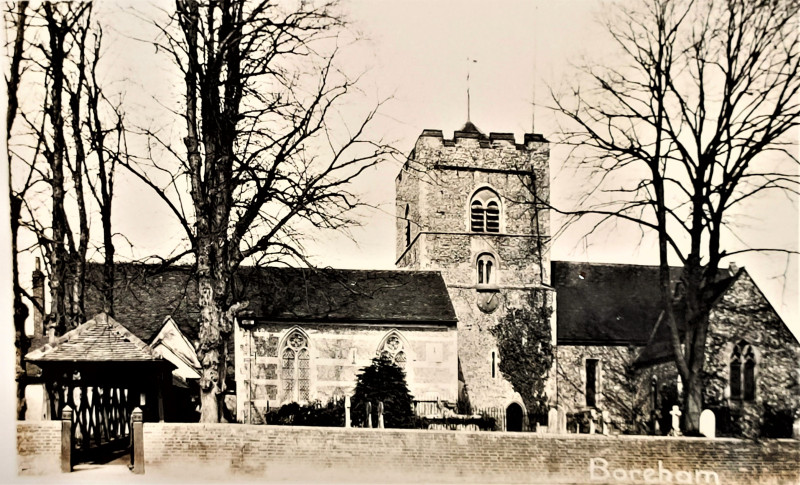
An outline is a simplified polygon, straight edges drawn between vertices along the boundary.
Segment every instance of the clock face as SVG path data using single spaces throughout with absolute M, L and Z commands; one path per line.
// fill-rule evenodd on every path
M 499 292 L 493 291 L 487 292 L 478 292 L 477 297 L 477 305 L 479 309 L 485 313 L 491 313 L 495 311 L 498 307 L 500 302 L 500 297 Z

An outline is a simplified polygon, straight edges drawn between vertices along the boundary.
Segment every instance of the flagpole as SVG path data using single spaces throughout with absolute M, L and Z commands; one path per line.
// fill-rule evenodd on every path
M 467 122 L 471 122 L 470 103 L 470 58 L 467 58 Z

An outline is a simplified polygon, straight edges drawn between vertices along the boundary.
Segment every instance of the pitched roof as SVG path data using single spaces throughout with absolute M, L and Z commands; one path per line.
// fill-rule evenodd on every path
M 295 268 L 247 268 L 240 271 L 235 290 L 241 299 L 250 300 L 248 310 L 253 311 L 255 318 L 270 320 L 288 320 L 338 322 L 447 323 L 454 324 L 457 318 L 440 272 L 428 271 L 316 269 Z
M 175 320 L 171 317 L 167 317 L 162 327 L 150 343 L 150 347 L 178 367 L 177 372 L 193 378 L 199 378 L 199 371 L 201 368 L 194 346 L 192 344 L 180 330 Z
M 651 338 L 636 359 L 636 366 L 646 366 L 672 360 L 674 356 L 669 327 L 665 321 L 660 321 L 654 330 Z M 720 279 L 711 286 L 709 296 L 712 306 L 724 298 L 726 294 L 738 281 L 743 280 L 750 281 L 758 293 L 758 297 L 762 298 L 771 312 L 775 315 L 789 336 L 793 335 L 788 329 L 783 321 L 747 272 L 745 268 L 740 268 L 734 275 Z M 740 308 L 752 311 L 748 304 Z M 683 328 L 679 328 L 681 340 L 684 334 Z
M 171 267 L 166 271 L 158 271 L 159 265 L 145 264 L 117 263 L 115 267 L 114 314 L 116 319 L 143 341 L 150 343 L 163 325 L 167 317 L 171 316 L 188 339 L 193 340 L 197 338 L 199 313 L 196 284 L 192 277 L 191 268 L 184 266 Z M 90 262 L 87 266 L 87 282 L 85 304 L 87 316 L 103 310 L 103 299 L 98 285 L 102 280 L 102 265 Z
M 330 323 L 371 322 L 455 324 L 457 318 L 440 273 L 430 271 L 319 269 L 241 267 L 232 287 L 236 301 L 247 300 L 249 304 L 247 308 L 253 318 L 272 320 L 317 321 Z M 155 338 L 167 317 L 171 316 L 189 340 L 197 339 L 199 317 L 197 287 L 190 267 L 178 266 L 159 271 L 158 265 L 116 264 L 115 318 L 143 340 L 149 343 Z M 98 288 L 90 283 L 87 287 L 86 309 L 88 314 L 103 308 Z M 90 265 L 89 272 L 99 282 L 100 265 Z
M 101 362 L 164 361 L 149 346 L 123 326 L 113 319 L 105 314 L 98 314 L 92 319 L 59 337 L 53 344 L 47 344 L 27 354 L 26 360 L 39 363 L 48 362 Z
M 551 282 L 556 290 L 557 308 L 558 343 L 578 345 L 630 345 L 643 346 L 655 342 L 669 347 L 669 337 L 666 326 L 655 328 L 661 312 L 659 280 L 659 266 L 622 264 L 552 261 Z M 709 286 L 707 298 L 711 301 L 715 300 L 729 288 L 738 275 L 732 276 L 728 269 L 719 269 L 716 282 Z M 682 267 L 670 267 L 670 277 L 674 288 L 681 275 Z
M 556 289 L 557 307 L 557 340 L 559 344 L 605 345 L 642 345 L 646 344 L 660 312 L 660 292 L 658 278 L 659 266 L 559 261 L 551 261 L 551 284 Z M 677 281 L 681 268 L 671 268 L 672 279 Z

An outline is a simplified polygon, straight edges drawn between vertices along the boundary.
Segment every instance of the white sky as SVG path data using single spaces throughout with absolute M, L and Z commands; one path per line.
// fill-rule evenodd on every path
M 468 58 L 478 60 L 471 65 L 471 119 L 483 132 L 513 132 L 520 141 L 523 133 L 531 131 L 533 92 L 540 107 L 548 103 L 547 84 L 558 88 L 564 79 L 570 79 L 571 65 L 584 56 L 591 59 L 608 58 L 607 41 L 595 19 L 602 3 L 588 0 L 475 2 L 471 1 L 352 0 L 344 2 L 354 26 L 368 39 L 344 53 L 345 63 L 357 71 L 368 69 L 360 85 L 368 102 L 392 95 L 373 127 L 407 154 L 423 128 L 442 129 L 447 138 L 466 121 L 466 71 Z M 128 38 L 132 35 L 146 39 L 152 32 L 114 2 L 105 2 L 96 10 L 106 21 L 106 55 L 103 60 L 108 81 L 126 92 L 126 112 L 141 123 L 157 123 L 169 118 L 157 103 L 172 105 L 180 94 L 180 82 L 163 54 L 156 55 L 152 46 Z M 320 237 L 306 249 L 318 265 L 351 268 L 394 268 L 394 179 L 400 167 L 393 162 L 368 172 L 357 187 L 367 200 L 383 208 L 368 214 L 362 227 L 352 230 L 353 241 L 331 233 Z M 168 253 L 181 243 L 181 229 L 146 187 L 119 168 L 115 199 L 113 229 L 125 235 L 134 248 L 118 238 L 117 251 L 121 259 Z M 638 230 L 624 227 L 599 233 L 584 243 L 580 227 L 553 241 L 552 258 L 606 262 L 655 264 L 658 256 L 652 238 L 642 242 Z M 793 258 L 789 267 L 784 255 L 752 255 L 734 260 L 748 270 L 795 334 L 800 335 L 798 316 L 798 258 Z M 780 196 L 758 200 L 738 223 L 744 224 L 739 233 L 751 246 L 776 245 L 798 249 L 798 206 Z M 586 189 L 560 169 L 566 156 L 565 147 L 551 146 L 552 203 L 564 204 Z M 558 128 L 546 108 L 536 108 L 536 131 L 553 140 Z M 177 117 L 171 129 L 184 130 Z M 144 13 L 153 7 L 134 2 Z M 30 272 L 23 270 L 23 281 L 28 281 Z M 170 10 L 171 2 L 159 4 Z

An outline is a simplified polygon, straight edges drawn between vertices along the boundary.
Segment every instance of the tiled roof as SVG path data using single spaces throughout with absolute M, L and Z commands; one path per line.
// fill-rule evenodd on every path
M 628 345 L 645 346 L 653 338 L 653 342 L 665 342 L 669 350 L 669 340 L 666 327 L 657 329 L 655 336 L 653 331 L 662 310 L 659 283 L 659 266 L 558 261 L 553 261 L 551 275 L 552 286 L 556 289 L 557 307 L 558 344 L 587 345 Z M 728 288 L 734 279 L 727 269 L 719 269 L 717 282 L 711 285 L 708 298 L 715 299 Z M 673 285 L 680 279 L 682 267 L 670 267 L 670 274 Z
M 265 268 L 242 267 L 233 286 L 234 300 L 249 300 L 248 311 L 256 318 L 279 320 L 309 320 L 336 323 L 382 321 L 397 323 L 432 323 L 455 324 L 456 316 L 440 272 L 425 271 Z M 116 319 L 142 340 L 150 343 L 161 328 L 167 316 L 171 316 L 190 341 L 197 338 L 199 314 L 197 289 L 190 267 L 178 266 L 159 271 L 157 265 L 117 264 L 114 310 Z M 102 301 L 96 285 L 87 284 L 86 314 L 102 310 Z M 90 277 L 99 282 L 102 266 L 90 263 L 88 270 Z
M 652 332 L 652 336 L 647 344 L 642 350 L 636 360 L 636 365 L 644 365 L 657 363 L 672 360 L 674 355 L 668 323 L 664 320 L 657 322 L 657 328 Z M 716 300 L 724 295 L 724 294 L 735 282 L 739 278 L 746 273 L 745 268 L 740 268 L 735 275 L 721 279 L 711 285 L 709 297 L 711 301 Z M 679 328 L 679 333 L 682 341 L 684 334 L 684 328 Z
M 605 345 L 645 345 L 661 311 L 658 276 L 659 266 L 558 261 L 552 261 L 551 282 L 556 291 L 557 332 L 559 344 Z M 681 268 L 671 268 L 673 281 L 679 277 Z
M 47 344 L 27 354 L 26 360 L 39 363 L 46 362 L 98 362 L 165 361 L 153 352 L 151 348 L 127 329 L 112 318 L 104 314 L 98 314 L 94 318 L 61 336 L 52 344 Z
M 150 343 L 161 328 L 166 318 L 170 316 L 174 319 L 181 331 L 191 340 L 197 339 L 199 312 L 196 285 L 191 276 L 191 268 L 183 266 L 173 267 L 166 271 L 157 272 L 158 265 L 119 263 L 115 265 L 114 317 L 144 342 Z M 98 286 L 102 277 L 102 264 L 89 263 L 87 267 L 87 281 L 85 307 L 87 316 L 103 311 L 103 300 Z
M 236 287 L 238 299 L 250 301 L 249 310 L 253 311 L 255 317 L 270 320 L 308 320 L 334 322 L 357 322 L 362 321 L 404 323 L 455 323 L 457 318 L 440 272 L 426 271 L 318 269 L 284 268 L 248 268 L 240 271 Z

